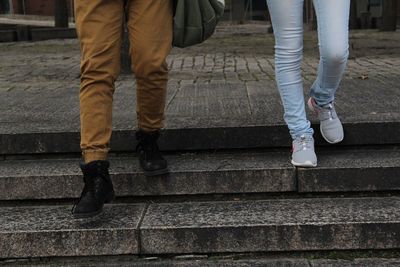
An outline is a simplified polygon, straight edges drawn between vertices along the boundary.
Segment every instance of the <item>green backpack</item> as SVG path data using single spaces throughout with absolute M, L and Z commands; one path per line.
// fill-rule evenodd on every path
M 202 43 L 210 37 L 214 32 L 218 22 L 224 13 L 225 8 L 225 4 L 224 0 L 174 0 L 174 31 L 173 46 L 182 48 Z

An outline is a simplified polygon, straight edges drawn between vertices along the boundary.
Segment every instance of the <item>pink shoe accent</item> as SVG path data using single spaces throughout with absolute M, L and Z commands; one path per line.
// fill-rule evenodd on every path
M 311 96 L 308 101 L 308 105 L 309 109 L 317 115 L 318 115 L 318 105 L 316 103 L 315 98 L 314 100 Z

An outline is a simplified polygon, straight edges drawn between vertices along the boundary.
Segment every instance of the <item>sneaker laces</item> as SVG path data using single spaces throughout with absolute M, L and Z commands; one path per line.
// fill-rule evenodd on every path
M 324 106 L 320 107 L 321 111 L 321 120 L 332 120 L 336 118 L 337 117 L 335 109 L 333 104 L 331 103 L 328 104 Z
M 311 142 L 311 137 L 305 135 L 301 135 L 301 136 L 297 138 L 294 140 L 296 145 L 295 145 L 293 150 L 296 151 L 303 150 L 307 150 L 312 149 Z

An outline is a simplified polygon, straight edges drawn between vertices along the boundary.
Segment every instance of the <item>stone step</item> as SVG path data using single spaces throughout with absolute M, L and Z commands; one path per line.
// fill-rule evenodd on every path
M 188 195 L 232 193 L 279 192 L 296 191 L 295 169 L 291 165 L 288 159 L 289 153 L 275 152 L 254 153 L 250 152 L 238 152 L 236 153 L 191 153 L 167 155 L 169 163 L 170 175 L 147 178 L 140 169 L 137 157 L 127 157 L 111 158 L 111 173 L 117 196 L 121 197 L 134 196 Z M 79 196 L 83 185 L 83 181 L 79 167 L 79 159 L 55 159 L 51 160 L 16 160 L 0 162 L 0 200 L 52 199 L 75 198 Z
M 111 259 L 91 260 L 85 259 L 64 261 L 54 260 L 50 263 L 41 263 L 30 260 L 25 262 L 21 260 L 15 261 L 9 261 L 3 264 L 0 261 L 0 266 L 17 267 L 80 267 L 267 267 L 355 267 L 396 267 L 400 266 L 400 259 L 392 258 L 357 258 L 352 260 L 336 259 L 311 259 L 299 258 L 281 257 L 277 259 L 261 258 L 253 256 L 253 259 L 241 259 L 239 254 L 232 257 L 239 257 L 239 259 L 227 259 L 215 257 L 207 259 L 207 255 L 190 255 L 188 256 L 179 256 L 175 259 L 158 259 L 154 257 L 141 259 L 136 258 L 130 259 Z
M 156 204 L 149 207 L 144 218 L 140 229 L 141 235 L 141 252 L 145 254 L 198 253 L 288 251 L 372 249 L 400 249 L 400 198 L 359 198 L 357 199 L 315 199 L 279 200 L 207 203 Z
M 167 92 L 166 126 L 159 144 L 163 150 L 196 150 L 246 148 L 291 147 L 291 141 L 283 117 L 283 111 L 279 94 L 274 81 L 245 82 L 230 81 L 205 84 L 201 82 L 193 83 L 177 78 L 182 75 L 190 76 L 186 79 L 193 79 L 193 69 L 188 70 L 184 74 L 181 69 L 173 71 Z M 79 85 L 79 45 L 69 42 L 55 47 L 68 50 L 66 62 L 58 50 L 53 52 L 58 57 L 52 57 L 46 66 L 51 68 L 42 69 L 43 64 L 36 62 L 35 76 L 25 68 L 19 72 L 5 72 L 5 76 L 9 75 L 11 80 L 6 80 L 5 89 L 0 92 L 0 103 L 2 118 L 0 130 L 0 155 L 51 153 L 79 153 L 80 134 L 78 89 Z M 386 78 L 371 75 L 367 81 L 346 77 L 342 86 L 346 90 L 339 90 L 337 97 L 337 110 L 344 125 L 346 135 L 343 145 L 363 145 L 400 144 L 400 112 L 396 76 L 388 76 L 388 82 L 382 82 Z M 114 131 L 111 143 L 112 151 L 133 151 L 136 144 L 134 130 L 137 124 L 135 109 L 136 96 L 133 84 L 130 76 L 122 76 L 117 83 L 114 98 L 113 123 Z M 314 123 L 317 145 L 328 145 L 320 136 L 315 115 L 309 114 L 308 118 Z M 178 60 L 181 56 L 181 51 L 177 51 L 170 60 Z M 6 57 L 6 62 L 14 62 L 18 52 L 14 52 L 12 59 Z M 37 49 L 30 48 L 30 52 L 36 57 Z M 312 85 L 307 81 L 304 88 L 308 88 Z M 387 64 L 389 69 L 393 70 L 393 65 Z M 376 99 L 385 99 L 385 101 L 376 101 Z M 20 59 L 25 60 L 26 55 Z
M 389 146 L 381 149 L 376 148 L 368 149 L 353 149 L 323 150 L 318 153 L 319 157 L 318 168 L 312 169 L 299 169 L 297 177 L 298 191 L 303 193 L 308 192 L 337 192 L 362 191 L 366 192 L 371 191 L 391 191 L 400 189 L 400 152 L 399 147 L 393 146 Z
M 23 258 L 77 256 L 122 255 L 167 255 L 260 252 L 285 252 L 298 251 L 400 249 L 400 197 L 388 197 L 386 198 L 341 198 L 266 200 L 253 201 L 164 203 L 107 205 L 103 214 L 95 219 L 87 220 L 74 220 L 70 214 L 70 207 L 62 206 L 18 207 L 0 207 L 0 258 Z
M 111 158 L 111 172 L 116 192 L 118 197 L 162 196 L 259 193 L 312 192 L 349 192 L 372 191 L 395 191 L 400 189 L 400 147 L 389 147 L 385 148 L 355 149 L 340 149 L 336 150 L 320 149 L 319 154 L 319 167 L 314 169 L 294 168 L 290 163 L 290 151 L 238 151 L 172 154 L 166 156 L 170 165 L 171 175 L 146 178 L 139 167 L 137 158 L 132 156 Z M 10 160 L 0 161 L 0 200 L 70 199 L 79 197 L 83 184 L 79 164 L 79 159 L 39 159 L 37 160 Z
M 238 118 L 228 122 L 224 120 L 218 121 L 218 119 L 187 121 L 182 122 L 178 121 L 176 127 L 167 127 L 163 132 L 160 139 L 160 148 L 165 151 L 205 150 L 222 149 L 265 148 L 290 147 L 292 142 L 285 124 L 263 124 L 264 119 L 250 118 Z M 0 155 L 56 153 L 80 153 L 80 135 L 78 131 L 64 131 L 50 132 L 46 131 L 33 133 L 28 132 L 0 133 Z M 345 140 L 337 146 L 356 145 L 377 145 L 400 144 L 400 121 L 377 121 L 370 122 L 354 122 L 344 123 L 346 135 Z M 114 130 L 111 142 L 111 150 L 115 152 L 121 152 L 134 151 L 136 145 L 135 130 Z M 328 146 L 317 130 L 315 136 L 317 146 Z M 319 125 L 313 125 L 314 129 L 318 129 Z M 186 127 L 180 128 L 179 123 Z
M 102 216 L 92 220 L 79 221 L 72 218 L 70 206 L 52 206 L 30 207 L 0 207 L 0 258 L 31 258 L 47 256 L 77 256 L 110 255 L 138 254 L 139 250 L 138 237 L 138 226 L 146 205 L 135 204 L 137 205 L 115 205 L 106 207 Z

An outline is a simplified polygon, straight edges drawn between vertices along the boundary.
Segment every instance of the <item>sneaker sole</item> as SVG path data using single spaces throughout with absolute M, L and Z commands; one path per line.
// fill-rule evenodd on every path
M 304 163 L 299 163 L 292 160 L 291 162 L 292 164 L 293 165 L 297 167 L 312 168 L 317 167 L 317 163 L 308 162 Z
M 343 141 L 344 137 L 343 137 L 340 139 L 339 140 L 331 141 L 327 138 L 326 137 L 323 132 L 322 130 L 322 126 L 320 124 L 320 130 L 321 134 L 325 141 L 326 141 L 330 144 L 335 144 L 339 143 Z M 313 98 L 310 98 L 307 103 L 310 110 L 311 111 L 317 116 L 318 116 L 318 112 L 315 109 L 313 104 L 311 103 L 312 99 Z
M 343 137 L 340 139 L 336 141 L 331 141 L 325 137 L 325 136 L 322 130 L 322 128 L 320 125 L 320 131 L 322 136 L 325 140 L 327 142 L 330 144 L 336 144 L 342 142 L 344 139 L 344 137 Z

